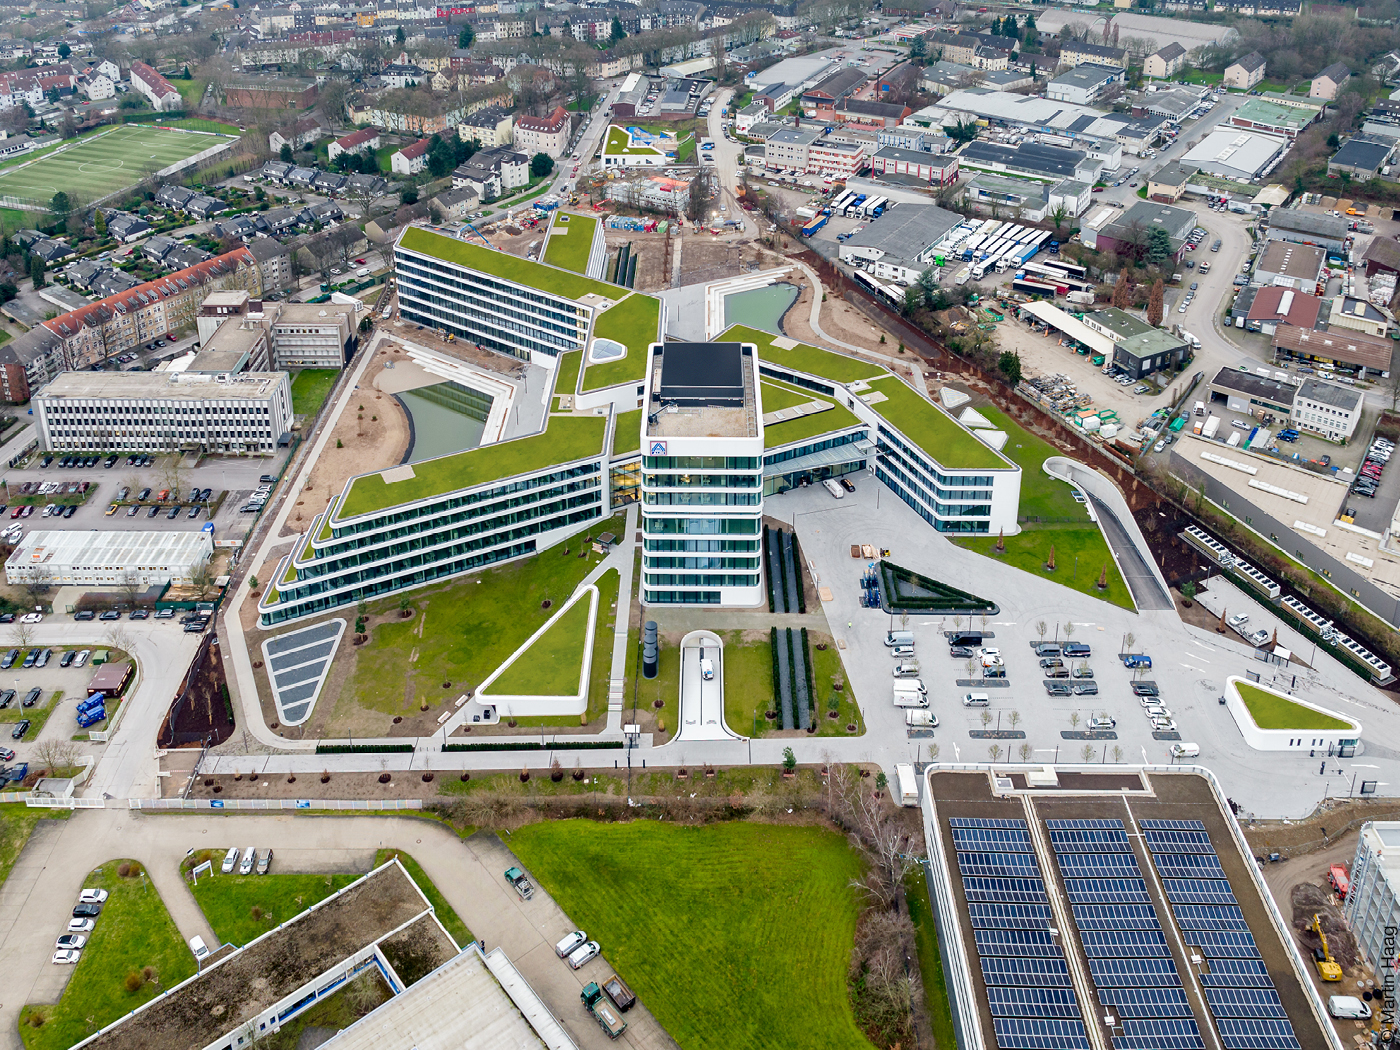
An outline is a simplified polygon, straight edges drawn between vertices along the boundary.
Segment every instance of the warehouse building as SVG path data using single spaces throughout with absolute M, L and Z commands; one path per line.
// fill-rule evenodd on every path
M 1285 106 L 1258 98 L 1251 98 L 1232 114 L 1230 121 L 1234 126 L 1293 139 L 1318 117 L 1321 112 L 1313 109 Z
M 1210 400 L 1215 403 L 1223 402 L 1230 411 L 1247 415 L 1270 413 L 1287 417 L 1291 411 L 1297 387 L 1271 376 L 1267 370 L 1259 369 L 1258 374 L 1231 367 L 1222 367 L 1209 384 Z
M 1279 240 L 1318 246 L 1333 254 L 1343 254 L 1348 238 L 1348 225 L 1346 220 L 1340 217 L 1292 209 L 1273 208 L 1268 218 L 1269 224 L 1264 234 L 1270 240 Z
M 1394 345 L 1390 339 L 1371 336 L 1359 332 L 1333 328 L 1326 331 L 1317 331 L 1284 326 L 1276 331 L 1273 341 L 1275 361 L 1281 363 L 1298 362 L 1360 376 L 1386 374 L 1390 371 Z
M 903 203 L 889 210 L 842 243 L 839 248 L 840 261 L 852 266 L 860 266 L 872 272 L 878 280 L 894 280 L 906 285 L 912 284 L 924 270 L 933 264 L 933 250 L 946 234 L 962 221 L 961 216 L 934 205 Z
M 1195 227 L 1196 217 L 1194 212 L 1149 201 L 1138 201 L 1103 228 L 1096 230 L 1090 224 L 1082 228 L 1081 237 L 1085 245 L 1099 251 L 1116 251 L 1136 248 L 1145 243 L 1146 232 L 1154 228 L 1163 229 L 1168 234 L 1173 255 L 1179 258 L 1189 233 Z
M 1375 178 L 1388 163 L 1395 145 L 1394 141 L 1383 141 L 1357 135 L 1349 140 L 1328 160 L 1328 175 L 1333 176 L 1345 173 L 1362 180 Z
M 7 582 L 13 585 L 42 581 L 53 586 L 118 586 L 126 584 L 162 587 L 168 583 L 190 584 L 196 571 L 205 565 L 213 552 L 213 533 L 200 530 L 188 531 L 56 531 L 36 530 L 25 535 L 5 563 Z
M 1352 387 L 1338 386 L 1308 377 L 1299 387 L 1295 398 L 1291 419 L 1297 428 L 1317 433 L 1328 440 L 1343 441 L 1352 438 L 1361 416 L 1363 393 Z
M 1316 291 L 1326 259 L 1326 252 L 1314 246 L 1296 244 L 1286 241 L 1271 241 L 1257 262 L 1254 276 L 1257 284 L 1264 285 L 1277 285 L 1311 293 Z
M 1022 143 L 1016 146 L 1008 146 L 979 140 L 968 143 L 958 156 L 962 167 L 997 174 L 1004 174 L 1055 183 L 1068 179 L 1093 183 L 1102 165 L 1083 151 L 1035 143 Z
M 63 372 L 34 396 L 32 403 L 40 448 L 46 451 L 149 453 L 192 452 L 270 455 L 291 439 L 292 409 L 288 373 L 194 374 L 179 372 Z
M 1201 143 L 1186 153 L 1182 160 L 1209 174 L 1242 182 L 1250 182 L 1266 174 L 1279 162 L 1289 146 L 1289 139 L 1242 130 L 1217 130 L 1209 134 Z
M 945 185 L 956 181 L 960 169 L 958 157 L 953 155 L 946 156 L 921 150 L 905 149 L 893 146 L 883 146 L 871 158 L 872 171 L 876 174 L 908 176 L 933 185 Z
M 1388 312 L 1384 312 L 1366 300 L 1350 296 L 1337 296 L 1331 300 L 1331 310 L 1328 319 L 1329 329 L 1348 329 L 1364 333 L 1377 338 L 1383 338 L 1388 334 L 1390 323 Z
M 1115 84 L 1122 82 L 1128 74 L 1122 66 L 1111 65 L 1083 64 L 1076 67 L 1054 78 L 1047 86 L 1046 97 L 1051 100 L 1088 106 L 1098 100 Z
M 1269 335 L 1275 334 L 1277 328 L 1286 325 L 1310 330 L 1316 326 L 1323 300 L 1314 295 L 1277 285 L 1259 288 L 1254 295 L 1247 314 L 1245 327 L 1251 331 L 1259 331 Z

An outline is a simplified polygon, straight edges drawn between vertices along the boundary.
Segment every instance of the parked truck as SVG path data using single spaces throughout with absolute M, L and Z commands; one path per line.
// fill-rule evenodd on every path
M 98 707 L 79 714 L 77 717 L 77 724 L 79 728 L 87 728 L 103 720 L 107 717 L 104 707 Z
M 615 1039 L 626 1030 L 627 1024 L 618 1015 L 611 1004 L 605 999 L 604 994 L 596 982 L 589 982 L 581 992 L 581 999 L 586 1008 L 611 1039 Z
M 103 692 L 95 692 L 77 705 L 77 713 L 80 717 L 88 711 L 103 707 L 105 706 L 105 698 Z
M 912 764 L 897 764 L 895 768 L 900 805 L 908 807 L 915 807 L 919 804 L 918 785 L 918 780 Z
M 816 209 L 809 207 L 800 207 L 795 210 L 795 214 L 800 218 L 805 220 L 809 220 L 816 217 L 817 213 Z
M 1094 292 L 1089 291 L 1069 291 L 1065 297 L 1068 302 L 1075 304 L 1086 306 L 1092 306 L 1095 300 Z
M 1201 436 L 1208 438 L 1213 438 L 1219 427 L 1221 417 L 1212 415 L 1207 419 L 1201 432 Z
M 523 871 L 517 867 L 511 867 L 504 872 L 504 878 L 515 890 L 522 900 L 531 900 L 534 891 L 533 885 Z
M 825 226 L 829 218 L 825 215 L 821 215 L 813 218 L 802 227 L 802 235 L 808 237 L 812 236 Z

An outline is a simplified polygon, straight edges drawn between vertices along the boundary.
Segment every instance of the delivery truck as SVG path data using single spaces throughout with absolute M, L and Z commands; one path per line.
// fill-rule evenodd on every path
M 908 807 L 915 807 L 919 804 L 918 781 L 912 764 L 897 764 L 895 768 L 900 805 Z
M 901 708 L 927 708 L 929 703 L 927 694 L 914 689 L 902 689 L 903 682 L 897 682 L 893 694 L 893 701 L 895 706 Z

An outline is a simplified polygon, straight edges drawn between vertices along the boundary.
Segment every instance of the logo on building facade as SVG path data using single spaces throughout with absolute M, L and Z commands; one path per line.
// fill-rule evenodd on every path
M 653 441 L 650 446 L 649 456 L 663 456 L 667 455 L 667 441 Z

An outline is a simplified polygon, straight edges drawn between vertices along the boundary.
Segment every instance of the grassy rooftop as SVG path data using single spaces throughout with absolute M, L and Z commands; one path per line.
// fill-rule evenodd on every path
M 555 211 L 554 218 L 544 257 L 544 262 L 581 274 L 586 271 L 598 222 L 591 216 Z
M 608 154 L 621 155 L 642 155 L 646 154 L 664 156 L 664 151 L 650 146 L 640 146 L 634 147 L 630 145 L 631 139 L 625 128 L 613 124 L 608 130 L 604 152 Z
M 480 271 L 523 286 L 577 300 L 591 294 L 615 300 L 620 293 L 616 286 L 589 279 L 574 273 L 466 242 L 419 227 L 408 227 L 398 242 L 402 248 Z
M 1275 693 L 1244 682 L 1235 682 L 1234 685 L 1254 721 L 1263 730 L 1347 730 L 1353 728 L 1352 723 L 1331 716 L 1292 701 Z
M 1013 466 L 1010 462 L 959 425 L 941 409 L 891 374 L 874 387 L 887 398 L 870 407 L 942 466 L 951 469 L 998 469 Z
M 546 432 L 534 436 L 485 446 L 413 464 L 414 478 L 394 483 L 385 482 L 380 473 L 360 475 L 352 480 L 343 500 L 336 510 L 337 521 L 343 520 L 435 496 L 481 485 L 594 455 L 601 450 L 606 421 L 603 417 L 557 415 L 548 417 Z
M 554 388 L 555 396 L 568 395 L 573 395 L 576 390 L 577 380 L 583 356 L 583 351 L 571 351 L 559 355 Z
M 639 452 L 641 445 L 641 423 L 642 409 L 638 409 L 617 415 L 614 431 L 612 455 L 616 457 Z
M 833 405 L 829 410 L 774 424 L 764 424 L 765 450 L 774 448 L 859 424 L 857 417 L 845 407 L 815 393 L 764 378 L 761 384 L 762 407 L 765 414 L 782 409 L 819 401 Z
M 772 346 L 775 335 L 741 325 L 734 325 L 717 337 L 715 341 L 730 341 L 751 342 L 757 345 L 761 360 L 840 383 L 852 383 L 863 379 L 867 380 L 888 374 L 883 367 L 805 344 L 799 344 L 790 350 Z
M 585 363 L 582 391 L 596 390 L 626 382 L 641 382 L 645 377 L 647 351 L 651 343 L 658 339 L 660 303 L 655 297 L 634 293 L 600 315 L 594 324 L 593 337 L 613 340 L 627 347 L 627 354 L 619 359 L 601 363 Z

